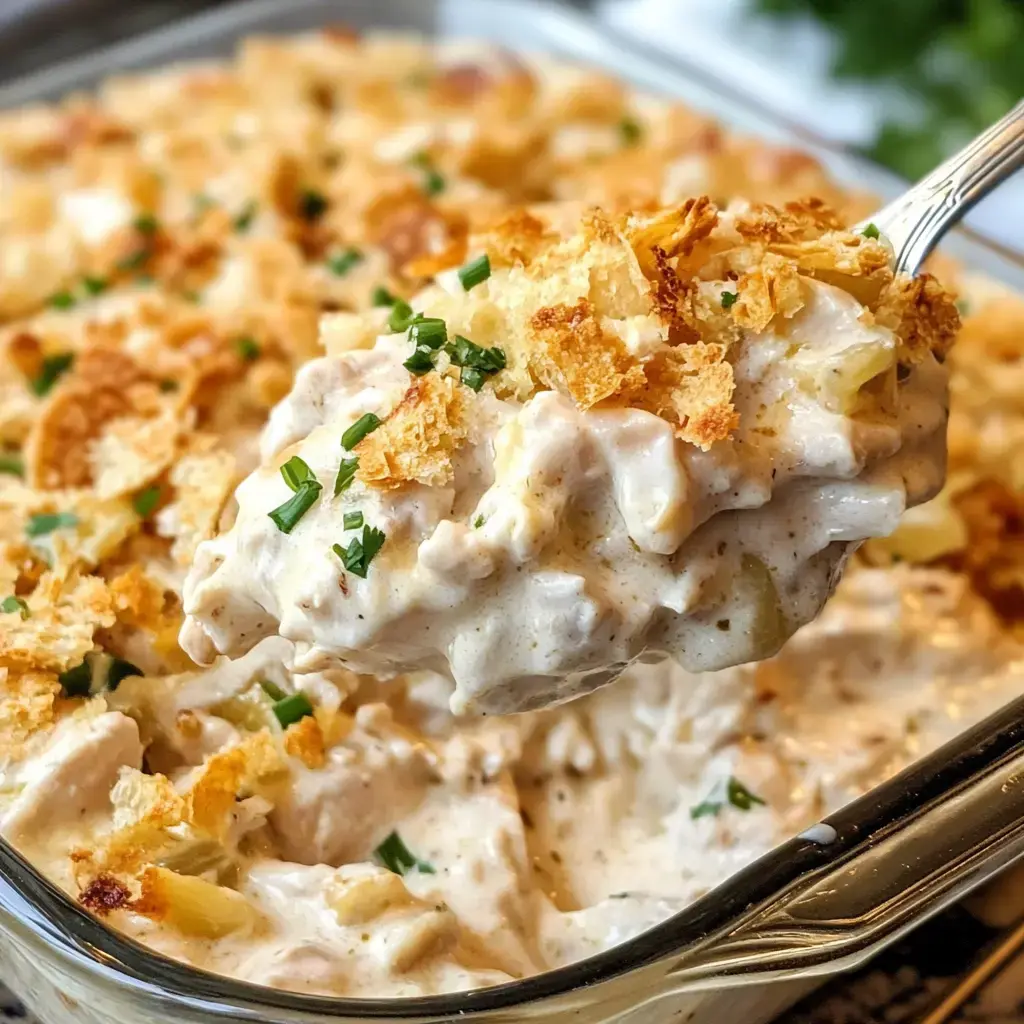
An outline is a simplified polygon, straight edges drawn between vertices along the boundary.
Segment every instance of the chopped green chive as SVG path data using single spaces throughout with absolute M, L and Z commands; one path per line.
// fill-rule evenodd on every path
M 193 208 L 196 215 L 201 215 L 216 205 L 215 201 L 209 196 L 203 193 L 198 193 L 193 196 Z
M 269 680 L 261 680 L 258 684 L 265 693 L 274 701 L 281 701 L 287 696 L 286 692 L 281 688 Z
M 155 216 L 151 213 L 145 213 L 136 217 L 133 223 L 135 230 L 141 234 L 149 236 L 153 235 L 157 232 L 159 225 Z
M 447 341 L 447 329 L 444 319 L 420 316 L 414 319 L 409 327 L 409 340 L 418 347 L 424 346 L 432 350 L 439 350 Z
M 861 234 L 865 237 L 878 240 L 880 236 L 880 232 L 877 226 L 873 223 L 869 223 L 862 231 Z
M 322 193 L 312 189 L 306 189 L 300 194 L 298 210 L 300 216 L 308 222 L 314 222 L 320 219 L 328 208 L 328 201 Z
M 23 477 L 25 469 L 24 461 L 20 454 L 13 452 L 6 452 L 0 451 L 0 474 L 13 475 L 11 476 Z
M 75 527 L 79 521 L 78 516 L 73 513 L 61 512 L 59 513 L 39 513 L 31 515 L 26 525 L 26 536 L 31 537 L 38 537 L 50 534 L 58 529 Z
M 144 674 L 137 666 L 121 658 L 113 657 L 107 669 L 106 690 L 115 691 L 123 680 L 131 676 L 143 676 Z
M 341 560 L 347 570 L 362 578 L 366 578 L 370 563 L 383 546 L 386 539 L 385 533 L 378 529 L 364 524 L 362 538 L 352 540 L 346 549 L 337 544 L 332 545 L 332 550 Z
M 370 297 L 371 305 L 375 307 L 384 307 L 393 306 L 398 300 L 385 287 L 377 285 L 373 290 Z
M 88 662 L 83 660 L 78 666 L 61 673 L 58 678 L 65 697 L 81 697 L 90 695 L 92 686 L 92 669 Z
M 484 516 L 480 514 L 475 517 L 473 524 L 473 528 L 478 529 L 482 527 L 486 521 Z
M 958 299 L 955 303 L 958 312 L 962 317 L 970 314 L 971 308 L 970 302 L 965 299 Z
M 338 496 L 350 487 L 355 477 L 359 462 L 358 458 L 342 459 L 335 482 L 334 495 Z
M 486 348 L 479 346 L 460 335 L 456 335 L 454 341 L 445 347 L 453 365 L 461 367 L 460 379 L 463 384 L 475 391 L 480 391 L 487 376 L 495 374 L 506 367 L 507 362 L 504 350 L 498 347 Z
M 459 268 L 458 276 L 465 292 L 467 292 L 477 285 L 488 279 L 491 274 L 491 268 L 488 254 L 484 254 Z
M 721 303 L 723 309 L 728 310 L 739 298 L 738 293 L 723 291 L 721 294 Z
M 65 310 L 75 307 L 77 301 L 71 292 L 67 291 L 64 291 L 53 294 L 48 300 L 48 304 L 52 309 Z
M 502 348 L 496 347 L 487 348 L 477 345 L 468 339 L 460 335 L 456 335 L 453 343 L 446 346 L 446 350 L 450 357 L 453 365 L 477 369 L 487 373 L 495 373 L 505 368 L 507 364 L 506 356 Z
M 261 353 L 261 349 L 257 342 L 250 336 L 244 336 L 237 339 L 235 343 L 236 349 L 240 357 L 245 361 L 252 362 L 258 359 Z
M 254 220 L 258 209 L 258 205 L 255 200 L 248 200 L 234 218 L 232 222 L 234 230 L 238 233 L 244 233 L 248 231 Z
M 327 264 L 332 273 L 337 276 L 342 277 L 349 273 L 356 265 L 363 261 L 364 256 L 358 249 L 350 248 L 343 252 L 335 255 L 328 259 Z
M 443 176 L 438 172 L 431 159 L 427 153 L 419 153 L 412 160 L 412 164 L 423 171 L 422 188 L 426 195 L 435 196 L 443 192 L 446 187 L 446 182 Z
M 379 427 L 382 421 L 374 413 L 365 413 L 343 433 L 341 441 L 342 446 L 346 451 L 350 451 L 364 438 Z
M 29 618 L 30 612 L 27 604 L 22 598 L 12 595 L 5 598 L 0 605 L 0 611 L 7 614 L 19 613 L 23 620 Z
M 374 851 L 374 856 L 381 865 L 393 873 L 402 876 L 413 870 L 427 874 L 436 874 L 435 868 L 427 862 L 421 861 L 412 854 L 396 831 L 392 831 L 387 837 Z
M 311 481 L 317 483 L 315 475 L 305 461 L 298 456 L 293 456 L 280 467 L 281 474 L 285 482 L 293 492 L 297 492 L 303 484 Z
M 149 517 L 155 509 L 160 499 L 160 489 L 158 485 L 153 485 L 137 493 L 133 499 L 133 506 L 137 514 L 140 518 L 145 519 Z
M 422 376 L 434 369 L 434 354 L 429 348 L 423 347 L 418 347 L 411 356 L 404 361 L 403 365 L 408 371 L 416 376 Z
M 747 811 L 756 805 L 765 806 L 766 802 L 754 794 L 735 777 L 730 776 L 727 786 L 727 795 L 729 803 L 740 810 Z
M 765 806 L 765 801 L 754 794 L 735 777 L 731 775 L 723 786 L 716 786 L 715 791 L 699 804 L 691 808 L 690 814 L 693 821 L 706 816 L 717 816 L 727 803 L 744 812 L 751 810 L 756 805 Z
M 117 269 L 123 271 L 130 271 L 139 269 L 144 266 L 150 257 L 151 253 L 148 248 L 140 248 L 119 260 L 116 264 Z M 139 279 L 142 284 L 142 274 Z M 148 283 L 152 282 L 151 277 Z
M 316 502 L 322 489 L 320 483 L 314 480 L 307 480 L 300 484 L 293 496 L 268 514 L 277 527 L 284 533 L 290 533 L 305 514 Z
M 96 296 L 101 294 L 108 289 L 109 285 L 108 279 L 100 277 L 86 275 L 83 279 L 82 283 L 83 289 L 89 296 Z
M 403 332 L 411 326 L 415 316 L 410 305 L 403 300 L 398 299 L 393 303 L 388 321 L 388 325 L 391 331 L 396 333 Z
M 343 518 L 343 525 L 344 529 L 360 529 L 364 524 L 364 517 L 362 512 L 357 510 L 352 512 L 345 512 Z
M 158 383 L 159 390 L 163 393 L 172 393 L 177 391 L 179 387 L 178 383 L 174 380 L 170 379 L 163 379 Z
M 640 140 L 643 134 L 643 130 L 639 122 L 634 118 L 630 116 L 625 116 L 620 121 L 618 127 L 620 138 L 623 144 L 627 146 L 632 146 L 637 144 Z
M 274 703 L 273 712 L 284 729 L 306 717 L 313 715 L 314 709 L 308 698 L 302 693 L 295 693 L 286 696 Z
M 39 375 L 30 382 L 30 387 L 34 394 L 40 397 L 46 396 L 60 378 L 72 367 L 75 356 L 71 353 L 62 353 L 57 355 L 46 357 L 42 361 Z
M 182 298 L 193 304 L 200 304 L 202 300 L 202 296 L 200 292 L 192 289 L 182 291 Z

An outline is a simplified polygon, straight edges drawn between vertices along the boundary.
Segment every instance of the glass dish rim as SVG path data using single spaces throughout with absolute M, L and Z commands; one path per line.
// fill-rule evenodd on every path
M 202 970 L 165 956 L 101 923 L 43 876 L 4 840 L 0 838 L 0 910 L 16 914 L 37 940 L 95 972 L 112 973 L 118 983 L 182 1005 L 199 1001 L 206 1010 L 214 1003 L 225 1012 L 268 1008 L 328 1017 L 413 1019 L 433 1015 L 467 1016 L 534 1003 L 630 973 L 667 956 L 684 952 L 727 926 L 737 916 L 850 857 L 884 831 L 927 805 L 952 794 L 968 777 L 1024 746 L 1024 698 L 1020 698 L 823 820 L 836 831 L 836 839 L 828 845 L 799 836 L 782 843 L 678 913 L 628 941 L 596 955 L 544 973 L 489 988 L 424 997 L 380 999 L 316 996 L 264 987 Z M 230 29 L 260 32 L 251 22 L 280 8 L 276 0 L 240 0 L 74 59 L 0 85 L 0 109 L 35 101 L 44 84 L 63 93 L 82 87 L 75 80 L 121 65 L 119 59 L 130 53 L 150 54 L 155 60 L 174 61 L 167 52 L 205 33 Z M 614 45 L 689 78 L 783 128 L 816 156 L 827 151 L 855 166 L 870 168 L 873 187 L 882 179 L 902 184 L 893 174 L 842 147 L 821 140 L 742 92 L 640 41 L 615 36 Z M 608 28 L 568 8 L 541 4 L 536 0 L 489 0 L 491 4 L 533 8 L 540 16 L 571 19 L 574 32 L 585 30 L 609 43 L 613 37 Z M 971 241 L 1024 270 L 1024 257 L 968 230 Z M 292 6 L 313 8 L 320 0 L 293 0 Z

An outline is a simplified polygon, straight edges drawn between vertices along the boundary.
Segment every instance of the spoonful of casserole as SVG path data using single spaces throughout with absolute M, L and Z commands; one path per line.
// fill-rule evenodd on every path
M 735 201 L 723 210 L 701 196 L 671 208 L 619 215 L 558 205 L 512 213 L 473 235 L 427 288 L 406 302 L 385 294 L 370 312 L 327 314 L 320 327 L 326 355 L 306 365 L 264 429 L 260 467 L 239 487 L 234 525 L 200 547 L 185 588 L 184 648 L 197 662 L 238 655 L 275 632 L 295 642 L 297 673 L 340 668 L 383 676 L 428 667 L 453 677 L 455 712 L 508 713 L 565 701 L 610 681 L 632 660 L 669 653 L 690 670 L 709 670 L 768 657 L 822 608 L 856 544 L 893 531 L 905 507 L 927 500 L 942 487 L 945 460 L 946 376 L 942 362 L 960 324 L 952 296 L 927 274 L 911 276 L 894 261 L 894 248 L 918 263 L 928 246 L 890 243 L 886 220 L 846 230 L 825 204 L 811 200 L 778 208 Z M 904 207 L 893 207 L 908 235 L 916 224 Z
M 407 303 L 323 318 L 324 356 L 306 365 L 264 430 L 260 467 L 238 488 L 235 525 L 200 547 L 186 585 L 183 647 L 199 662 L 241 653 L 275 632 L 298 643 L 297 670 L 320 671 L 333 664 L 378 675 L 429 667 L 452 673 L 458 709 L 503 712 L 537 707 L 589 690 L 645 651 L 671 651 L 690 669 L 710 669 L 769 656 L 823 605 L 850 545 L 892 530 L 906 505 L 929 498 L 942 486 L 946 411 L 943 357 L 958 324 L 954 301 L 929 277 L 896 277 L 882 236 L 844 232 L 819 205 L 717 209 L 704 197 L 672 209 L 614 219 L 592 210 L 563 234 L 556 215 L 517 214 L 469 240 L 467 260 Z

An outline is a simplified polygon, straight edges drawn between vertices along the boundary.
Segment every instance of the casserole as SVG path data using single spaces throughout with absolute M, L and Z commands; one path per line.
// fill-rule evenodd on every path
M 662 930 L 657 929 L 637 941 L 638 945 L 632 945 L 615 951 L 611 964 L 600 958 L 580 966 L 585 969 L 583 975 L 576 975 L 577 979 L 589 977 L 594 980 L 614 981 L 613 985 L 604 986 L 600 989 L 592 989 L 582 995 L 573 996 L 569 1005 L 590 1019 L 596 1019 L 589 1009 L 583 1008 L 589 1004 L 581 1004 L 580 999 L 594 997 L 601 999 L 602 1005 L 608 1008 L 608 1013 L 615 1013 L 615 1001 L 618 1000 L 627 1016 L 621 1019 L 627 1019 L 632 1010 L 626 1010 L 632 1007 L 636 1000 L 632 980 L 629 985 L 620 985 L 616 980 L 607 978 L 603 971 L 610 970 L 613 974 L 618 970 L 615 965 L 624 966 L 619 954 L 628 954 L 627 950 L 632 949 L 640 955 L 645 965 L 643 974 L 644 980 L 652 982 L 657 978 L 656 963 L 646 963 L 651 955 L 656 955 L 658 947 L 652 947 L 651 942 L 665 938 L 667 934 Z M 552 980 L 565 976 L 560 972 L 555 972 L 540 979 L 530 988 L 528 983 L 513 985 L 508 988 L 517 990 L 500 996 L 498 992 L 506 990 L 498 990 L 494 993 L 486 993 L 445 1000 L 439 1003 L 436 999 L 416 1002 L 404 1002 L 400 1008 L 400 1013 L 406 1015 L 419 1012 L 436 1014 L 432 1019 L 444 1019 L 443 1015 L 467 1012 L 476 1007 L 483 1008 L 496 1005 L 494 1001 L 487 1002 L 487 994 L 492 995 L 497 1001 L 498 1006 L 509 1005 L 502 1000 L 511 999 L 516 1000 L 516 1015 L 521 1018 L 522 1012 L 518 1007 L 518 1002 L 524 997 L 552 992 L 550 985 L 557 982 Z M 705 938 L 711 928 L 712 935 L 726 923 L 718 915 L 730 906 L 725 890 L 720 890 L 714 902 L 714 911 L 709 919 L 705 916 L 709 911 L 705 909 L 698 912 L 695 917 L 687 912 L 679 919 L 674 920 L 688 922 L 690 927 L 697 926 L 697 930 L 685 933 L 688 938 Z M 531 11 L 529 22 L 520 15 L 517 24 L 524 25 L 529 24 L 548 25 L 559 34 L 569 33 L 569 39 L 573 31 L 578 34 L 584 30 L 585 26 L 575 25 L 562 19 L 560 15 L 540 10 Z M 20 958 L 12 951 L 12 974 L 18 985 L 24 990 L 32 993 L 31 1001 L 42 1007 L 46 1005 L 42 993 L 37 994 L 31 978 L 27 975 L 23 978 L 25 965 L 31 963 L 35 957 Z M 305 1006 L 314 1012 L 333 1010 L 336 1018 L 338 1013 L 344 1014 L 349 1011 L 357 1020 L 359 1014 L 364 1014 L 369 1010 L 373 1013 L 373 1008 L 365 1002 L 345 1005 L 340 1001 L 327 1002 L 323 1000 L 317 1000 L 313 1003 L 305 999 Z M 687 958 L 684 964 L 695 969 L 690 976 L 688 983 L 697 981 L 708 974 L 709 970 L 717 972 L 722 969 L 716 955 L 709 961 L 700 957 L 695 949 L 687 950 L 697 957 L 691 961 Z M 281 1007 L 281 1013 L 301 1012 L 302 1008 L 294 997 L 272 997 L 261 994 L 259 998 L 260 1004 L 268 1008 L 275 1005 Z M 189 31 L 198 32 L 205 43 L 210 43 L 217 37 L 214 28 L 218 23 L 216 19 L 206 19 Z M 676 1013 L 680 1008 L 680 1000 L 676 997 L 679 993 L 672 993 L 674 998 L 661 1000 L 659 1009 L 664 1009 L 666 1013 Z M 741 1005 L 733 999 L 731 1008 L 709 1007 L 707 1012 L 720 1014 L 724 1012 L 732 1016 L 739 1014 Z M 827 842 L 825 846 L 827 859 L 847 852 L 842 845 L 835 842 Z M 731 942 L 726 948 L 734 956 L 739 949 L 739 955 L 745 957 L 749 952 L 748 946 Z M 982 868 L 975 860 L 957 862 L 957 867 L 963 870 L 968 864 L 976 870 L 972 876 L 972 881 L 976 879 Z M 728 930 L 733 940 L 742 939 L 743 933 L 740 922 L 733 922 Z M 831 839 L 831 834 L 828 829 L 819 829 L 813 833 L 811 842 Z M 762 890 L 753 894 L 748 893 L 741 901 L 758 903 L 767 893 Z M 492 13 L 496 17 L 494 25 L 501 25 L 496 15 L 502 11 L 515 11 L 511 5 L 496 5 Z M 227 992 L 232 986 L 228 983 L 217 982 L 212 984 L 211 992 Z M 182 990 L 194 989 L 200 983 L 197 979 L 191 978 L 181 985 Z M 169 985 L 176 972 L 181 972 L 181 968 L 167 969 L 164 975 Z M 757 996 L 759 1009 L 768 1009 L 769 999 L 762 995 Z M 951 893 L 953 880 L 943 877 L 948 885 L 938 892 Z M 906 922 L 897 915 L 888 927 L 893 928 Z M 105 61 L 102 67 L 103 74 L 113 70 L 112 61 Z M 387 1015 L 394 1005 L 388 1004 L 379 1007 L 380 1014 Z M 76 991 L 73 980 L 69 978 L 66 987 L 66 994 Z M 91 1007 L 98 1006 L 98 998 L 91 996 L 85 1001 Z M 103 1019 L 109 1019 L 115 1012 L 110 1009 L 103 1009 Z M 140 59 L 155 59 L 161 56 L 166 57 L 167 53 L 157 54 L 151 53 L 149 57 L 144 57 Z M 924 799 L 919 787 L 911 799 L 920 800 Z M 107 945 L 104 938 L 101 944 L 98 940 L 95 945 L 112 949 L 116 947 Z M 784 991 L 776 990 L 775 994 L 780 999 L 787 997 Z M 652 1008 L 648 1005 L 642 1012 L 648 1015 L 643 1019 L 648 1019 Z M 561 1012 L 561 1007 L 553 1005 L 549 1009 L 556 1013 Z M 964 824 L 967 818 L 963 817 L 957 819 L 957 826 Z M 761 915 L 756 920 L 760 928 L 765 922 Z M 836 886 L 835 879 L 826 884 L 835 890 Z M 137 1017 L 143 1007 L 136 1007 L 133 1016 Z M 295 1019 L 287 1016 L 265 1018 L 268 1019 Z M 441 8 L 440 14 L 451 13 L 448 8 Z M 800 866 L 799 857 L 789 866 Z M 247 31 L 257 26 L 247 24 L 243 29 Z M 467 30 L 479 35 L 479 30 L 475 27 Z M 944 849 L 939 856 L 948 856 L 949 850 Z M 204 1019 L 200 1017 L 190 1018 L 186 1014 L 180 1019 Z M 706 953 L 707 949 L 701 944 L 699 948 L 702 953 Z M 218 1012 L 212 1007 L 205 1007 L 205 1011 Z M 933 896 L 939 895 L 935 890 L 929 890 L 929 894 Z M 57 1011 L 52 1010 L 53 1019 L 58 1019 Z M 65 82 L 57 91 L 68 86 L 71 82 Z M 311 8 L 306 12 L 314 15 L 318 13 Z M 815 908 L 820 910 L 822 904 L 815 902 Z M 791 850 L 788 854 L 792 859 L 796 851 Z M 166 1006 L 162 1015 L 167 1016 L 169 1010 Z M 924 864 L 928 858 L 920 857 L 920 862 Z M 947 788 L 950 780 L 943 775 Z M 145 959 L 151 958 L 153 954 L 144 954 Z M 870 932 L 874 937 L 878 937 L 878 932 Z M 479 11 L 479 7 L 465 8 Z M 502 33 L 503 37 L 508 40 L 508 34 Z M 523 40 L 524 45 L 529 45 L 528 40 Z M 769 962 L 778 967 L 779 962 Z M 760 872 L 766 872 L 763 864 Z M 933 883 L 937 880 L 933 877 L 929 881 Z M 893 807 L 889 805 L 888 810 L 893 811 Z M 237 985 L 233 992 L 239 992 Z M 533 46 L 544 41 L 536 41 Z M 658 75 L 658 81 L 662 80 L 662 76 Z M 597 974 L 587 973 L 596 970 Z M 947 837 L 950 843 L 953 838 Z M 626 967 L 630 963 L 627 958 Z M 679 965 L 683 969 L 683 961 Z M 294 22 L 291 27 L 297 27 Z M 935 767 L 934 761 L 930 767 Z M 437 1017 L 437 1012 L 443 1016 Z M 931 867 L 937 866 L 932 862 Z M 717 948 L 712 944 L 711 949 Z M 991 849 L 986 853 L 993 853 Z M 768 921 L 775 921 L 773 917 Z M 815 892 L 816 897 L 821 895 Z M 89 1019 L 87 1016 L 80 1019 Z M 176 1017 L 180 1015 L 175 1011 Z M 12 950 L 17 947 L 12 945 Z M 990 777 L 986 775 L 986 780 Z M 269 1011 L 275 1013 L 279 1011 Z

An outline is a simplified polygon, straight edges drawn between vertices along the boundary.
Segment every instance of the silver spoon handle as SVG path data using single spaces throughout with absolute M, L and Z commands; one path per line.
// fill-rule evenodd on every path
M 872 222 L 888 239 L 894 248 L 896 270 L 915 274 L 942 236 L 975 204 L 1024 165 L 1024 99 L 1007 114 L 899 197 L 857 227 L 862 229 Z

